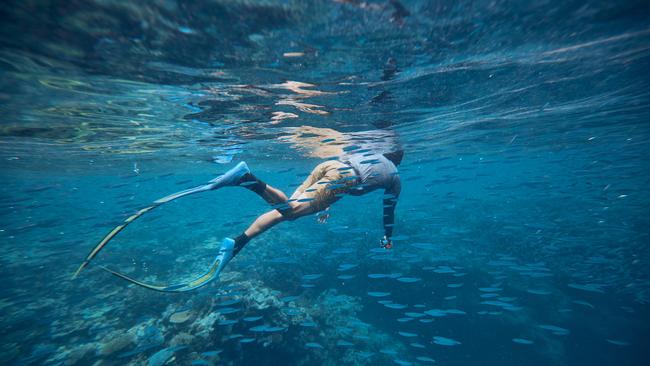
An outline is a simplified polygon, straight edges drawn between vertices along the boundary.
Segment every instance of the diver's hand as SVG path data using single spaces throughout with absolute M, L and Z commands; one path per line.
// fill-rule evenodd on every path
M 392 249 L 393 245 L 391 239 L 385 236 L 380 240 L 380 246 L 385 249 L 389 250 Z
M 331 215 L 327 212 L 329 209 L 329 207 L 322 211 L 318 214 L 318 222 L 321 224 L 325 224 L 330 216 Z
M 320 213 L 318 217 L 318 222 L 321 224 L 325 224 L 330 215 L 327 213 Z

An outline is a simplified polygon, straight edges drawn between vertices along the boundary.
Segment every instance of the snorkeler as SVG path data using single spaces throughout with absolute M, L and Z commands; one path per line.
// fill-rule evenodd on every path
M 386 249 L 393 248 L 391 239 L 394 223 L 394 213 L 401 188 L 397 167 L 401 162 L 404 153 L 395 142 L 396 138 L 393 132 L 382 130 L 365 131 L 344 134 L 331 129 L 304 126 L 286 129 L 292 133 L 283 139 L 299 148 L 309 150 L 311 156 L 322 158 L 338 156 L 337 160 L 329 160 L 318 165 L 289 198 L 281 191 L 267 184 L 252 174 L 245 162 L 241 162 L 229 171 L 205 184 L 166 196 L 139 210 L 109 232 L 91 251 L 74 274 L 74 279 L 108 243 L 113 238 L 127 226 L 138 218 L 159 206 L 185 196 L 231 186 L 241 186 L 254 192 L 272 205 L 273 209 L 259 216 L 245 231 L 235 238 L 225 238 L 214 261 L 206 273 L 191 281 L 172 285 L 158 285 L 142 282 L 115 270 L 102 266 L 103 270 L 140 286 L 161 292 L 185 292 L 204 286 L 218 276 L 229 262 L 250 240 L 283 221 L 291 221 L 310 214 L 321 212 L 319 222 L 325 222 L 328 216 L 326 212 L 330 206 L 344 195 L 361 195 L 384 188 L 383 209 L 384 236 L 379 243 Z
M 324 211 L 346 194 L 359 196 L 380 188 L 384 188 L 384 236 L 380 242 L 383 248 L 390 249 L 393 245 L 391 239 L 395 217 L 395 208 L 401 187 L 397 167 L 402 160 L 403 150 L 382 154 L 354 154 L 344 161 L 332 160 L 319 164 L 289 198 L 282 191 L 267 184 L 251 173 L 246 164 L 239 164 L 233 171 L 233 176 L 242 177 L 234 180 L 225 185 L 242 186 L 254 192 L 276 208 L 261 215 L 243 232 L 238 237 L 224 239 L 219 250 L 217 275 L 235 255 L 241 251 L 250 240 L 283 221 L 291 221 L 304 216 Z M 318 220 L 324 222 L 328 216 L 324 212 Z
M 384 188 L 383 213 L 384 236 L 380 242 L 381 246 L 391 250 L 395 208 L 401 189 L 401 184 L 397 168 L 403 158 L 403 150 L 380 154 L 371 152 L 347 154 L 343 159 L 326 161 L 316 166 L 308 177 L 289 198 L 282 191 L 267 184 L 251 173 L 246 164 L 241 163 L 231 171 L 237 177 L 225 185 L 242 186 L 256 193 L 275 208 L 261 215 L 243 232 L 235 238 L 224 238 L 217 259 L 219 263 L 216 270 L 217 276 L 228 263 L 250 240 L 283 221 L 291 221 L 307 215 L 322 212 L 319 221 L 324 222 L 328 216 L 325 211 L 345 194 L 357 196 Z

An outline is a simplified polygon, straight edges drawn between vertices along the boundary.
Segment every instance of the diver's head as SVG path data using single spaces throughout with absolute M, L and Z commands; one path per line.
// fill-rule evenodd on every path
M 383 156 L 385 157 L 389 160 L 396 166 L 400 165 L 401 162 L 404 154 L 404 150 L 399 150 L 392 152 L 388 153 L 384 153 Z

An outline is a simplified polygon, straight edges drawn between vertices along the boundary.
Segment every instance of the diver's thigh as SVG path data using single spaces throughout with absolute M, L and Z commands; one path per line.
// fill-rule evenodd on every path
M 294 220 L 298 218 L 318 212 L 311 204 L 311 202 L 304 202 L 296 203 L 292 202 L 291 208 L 292 209 L 281 213 L 285 218 L 289 220 Z
M 304 181 L 293 193 L 290 198 L 295 199 L 302 195 L 307 189 L 313 185 L 323 177 L 326 173 L 328 169 L 328 162 L 325 162 L 318 165 L 314 168 L 310 174 Z

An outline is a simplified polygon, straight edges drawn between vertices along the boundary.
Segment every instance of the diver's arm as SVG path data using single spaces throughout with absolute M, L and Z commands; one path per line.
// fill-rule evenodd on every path
M 396 176 L 393 184 L 390 189 L 386 189 L 383 202 L 383 223 L 385 235 L 382 241 L 383 246 L 389 249 L 392 245 L 391 236 L 392 238 L 394 223 L 394 213 L 401 189 L 401 184 L 399 176 Z

